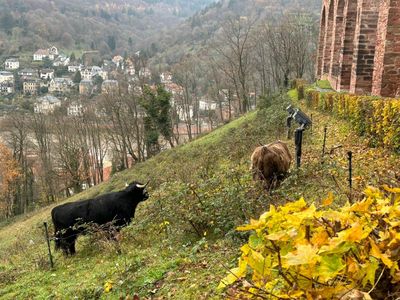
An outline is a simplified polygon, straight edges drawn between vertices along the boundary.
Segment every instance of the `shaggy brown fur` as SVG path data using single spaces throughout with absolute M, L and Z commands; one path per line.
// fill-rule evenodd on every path
M 267 189 L 276 187 L 276 183 L 284 178 L 288 171 L 291 163 L 292 157 L 290 153 L 286 144 L 280 141 L 278 141 L 262 146 L 257 147 L 254 151 L 251 157 L 251 169 L 253 173 L 253 180 L 265 180 Z

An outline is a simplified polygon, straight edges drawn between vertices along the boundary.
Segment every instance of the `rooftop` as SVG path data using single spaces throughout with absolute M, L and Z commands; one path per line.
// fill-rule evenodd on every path
M 49 55 L 49 50 L 47 49 L 39 49 L 33 54 L 38 55 Z
M 56 103 L 60 101 L 58 98 L 51 95 L 45 95 L 45 96 L 38 98 L 37 99 L 38 102 L 43 102 Z

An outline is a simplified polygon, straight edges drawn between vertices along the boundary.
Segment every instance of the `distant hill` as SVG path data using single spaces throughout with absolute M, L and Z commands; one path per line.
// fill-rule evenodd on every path
M 183 20 L 216 0 L 193 0 L 189 1 L 181 0 L 51 0 L 0 0 L 0 55 L 17 55 L 28 52 L 54 44 L 59 47 L 68 50 L 95 48 L 100 50 L 103 54 L 136 49 L 141 46 L 144 39 L 155 34 L 162 28 L 170 28 L 175 26 Z
M 191 52 L 200 51 L 213 40 L 214 36 L 221 28 L 221 23 L 229 16 L 236 15 L 256 18 L 261 22 L 276 19 L 285 13 L 304 13 L 311 14 L 315 20 L 315 22 L 319 22 L 319 17 L 321 6 L 321 0 L 225 0 L 221 0 L 208 6 L 183 22 L 178 27 L 173 30 L 166 28 L 157 36 L 153 36 L 148 39 L 147 45 L 151 45 L 150 51 L 156 49 L 157 53 L 152 54 L 157 58 L 153 60 L 158 62 L 162 61 L 169 65 L 173 64 L 179 61 L 180 57 Z

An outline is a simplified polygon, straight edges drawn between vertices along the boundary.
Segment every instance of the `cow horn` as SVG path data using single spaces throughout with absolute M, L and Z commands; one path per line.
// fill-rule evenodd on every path
M 126 187 L 130 186 L 129 185 L 126 181 L 125 186 Z
M 146 188 L 150 181 L 150 179 L 146 184 L 142 185 L 141 184 L 137 184 L 137 187 L 140 188 Z

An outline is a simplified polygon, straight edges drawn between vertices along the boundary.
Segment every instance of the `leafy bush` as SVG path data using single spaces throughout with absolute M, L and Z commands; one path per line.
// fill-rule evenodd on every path
M 330 82 L 327 80 L 318 80 L 316 84 L 319 88 L 324 89 L 332 89 Z
M 160 209 L 157 222 L 162 227 L 170 227 L 176 231 L 182 231 L 191 232 L 200 239 L 204 234 L 208 235 L 219 236 L 226 234 L 233 228 L 247 219 L 262 207 L 264 191 L 261 186 L 254 186 L 250 173 L 245 165 L 237 165 L 226 163 L 221 165 L 220 170 L 210 173 L 205 169 L 201 168 L 200 173 L 204 173 L 196 180 L 187 183 L 180 181 L 170 182 L 162 185 L 160 192 Z
M 257 220 L 251 220 L 250 224 L 238 227 L 238 231 L 251 231 L 252 233 L 247 244 L 242 247 L 238 267 L 231 270 L 229 275 L 221 281 L 219 289 L 237 282 L 242 292 L 241 297 L 270 299 L 339 299 L 352 290 L 373 291 L 378 294 L 380 281 L 384 283 L 392 282 L 393 286 L 382 288 L 387 300 L 392 287 L 400 282 L 400 270 L 398 265 L 400 240 L 400 188 L 390 188 L 386 185 L 384 190 L 368 187 L 365 191 L 365 199 L 352 205 L 348 204 L 336 210 L 328 208 L 334 201 L 332 193 L 322 201 L 320 210 L 314 204 L 308 205 L 304 199 L 278 207 L 273 206 Z M 366 300 L 369 295 L 360 291 Z
M 300 86 L 302 86 L 306 85 L 307 81 L 303 79 L 298 79 L 300 78 L 292 80 L 291 85 L 291 89 L 296 89 Z
M 306 104 L 310 107 L 333 113 L 342 118 L 349 120 L 358 134 L 368 137 L 372 145 L 378 145 L 387 147 L 395 151 L 400 153 L 400 99 L 395 99 L 381 98 L 370 96 L 360 96 L 334 92 L 322 93 L 309 88 L 306 92 Z

